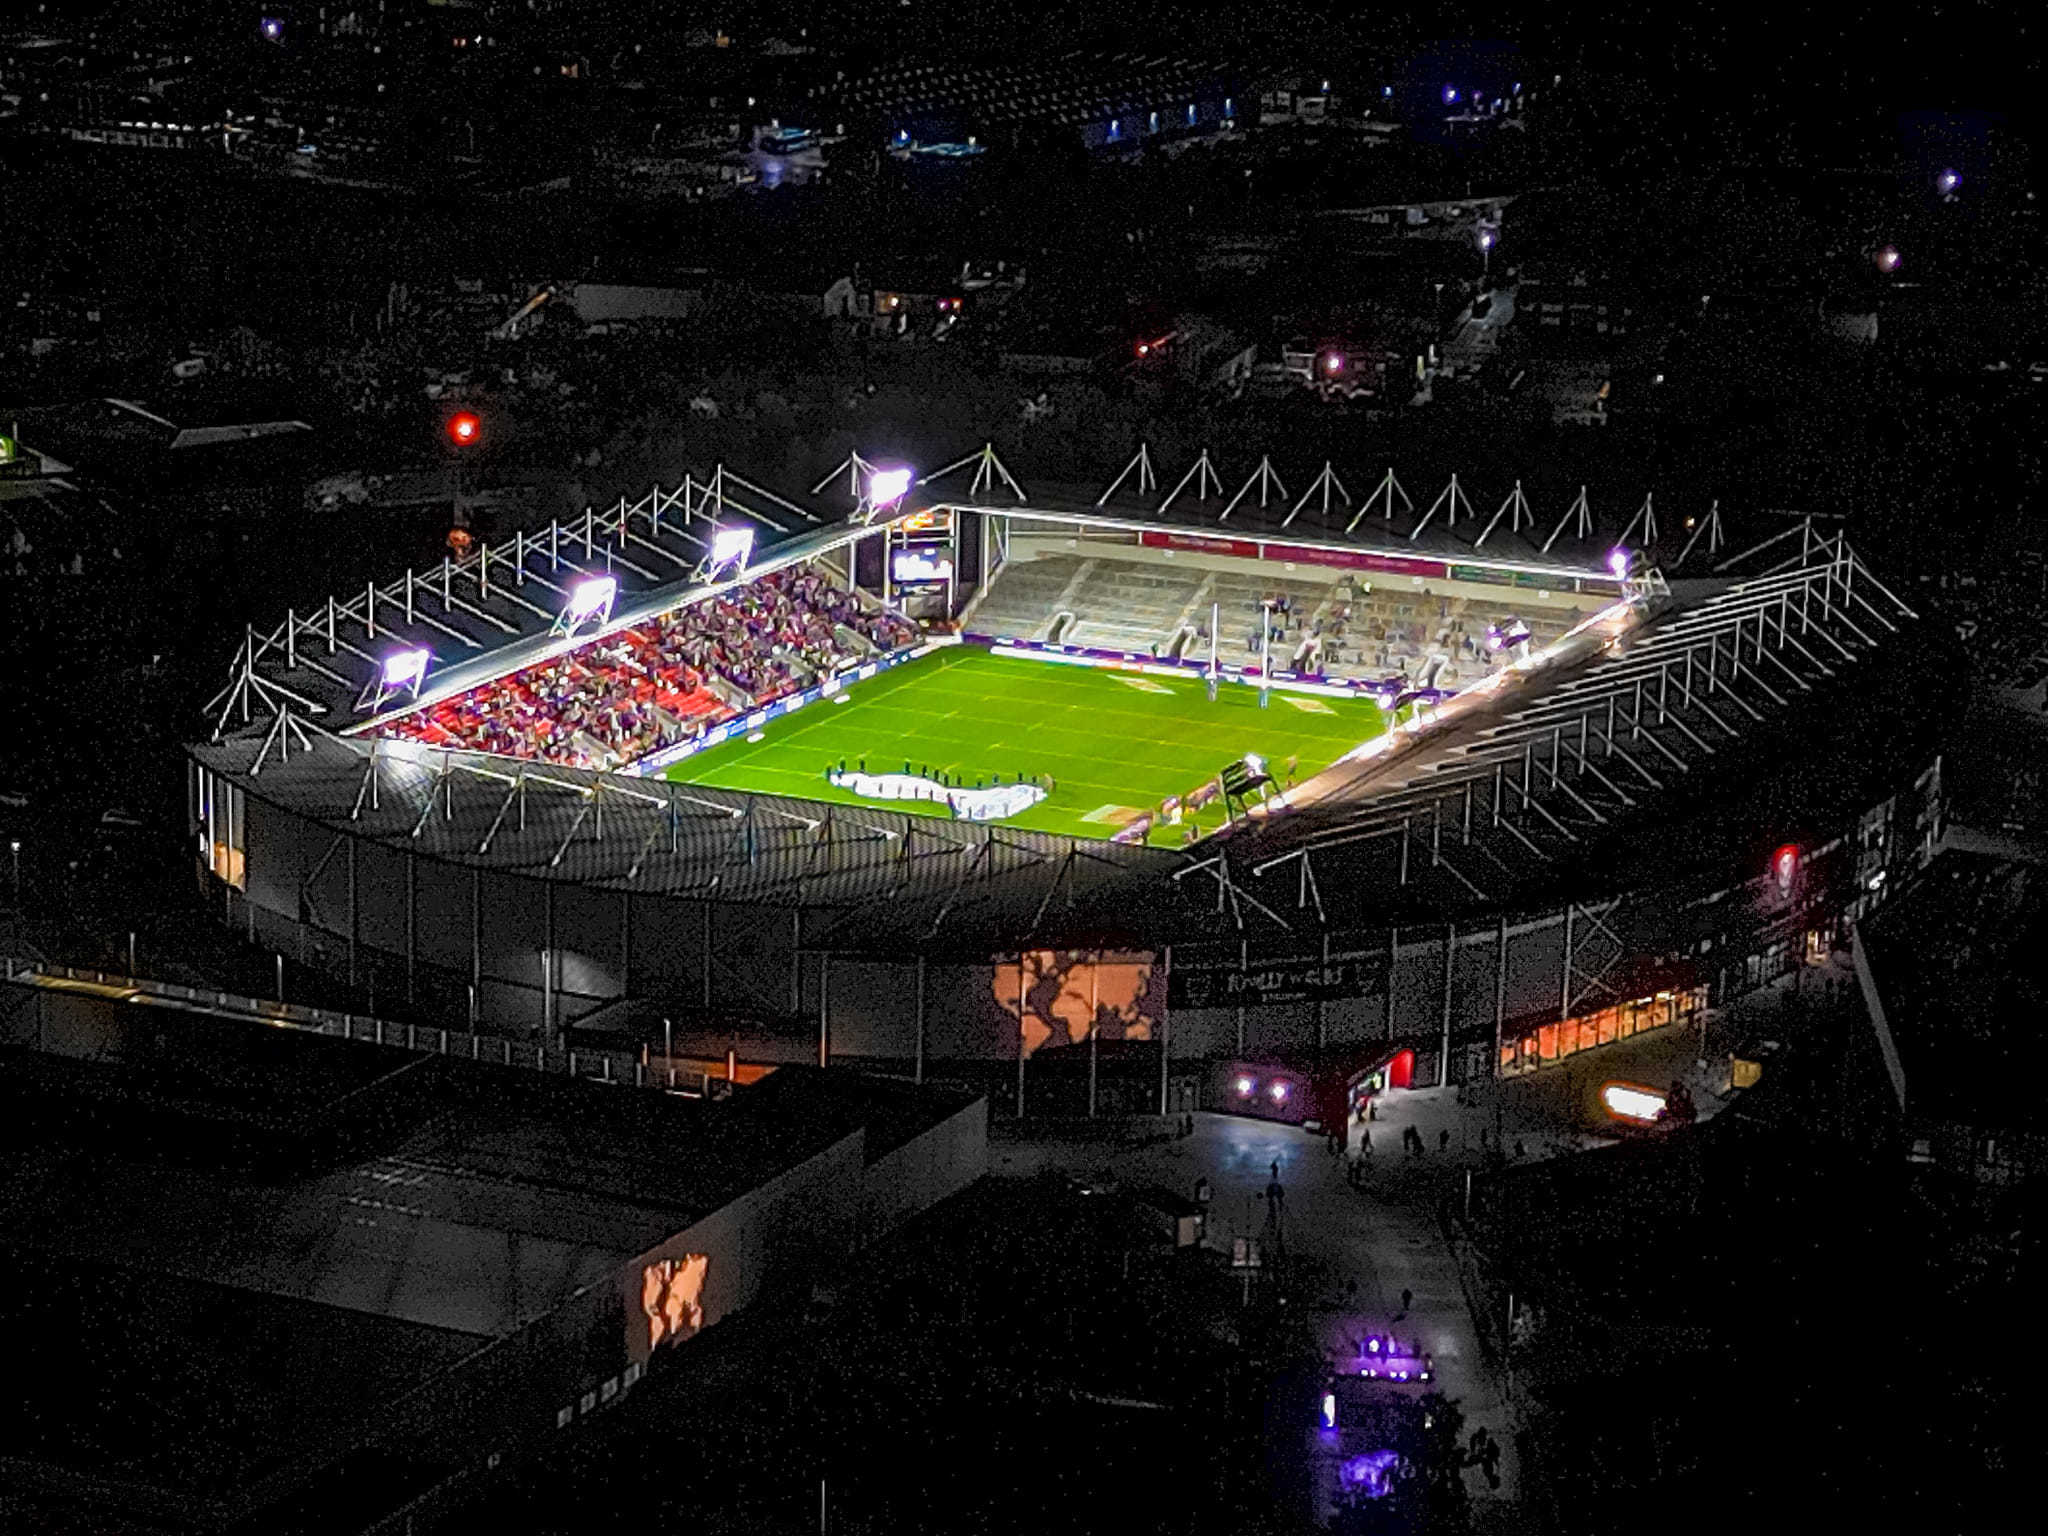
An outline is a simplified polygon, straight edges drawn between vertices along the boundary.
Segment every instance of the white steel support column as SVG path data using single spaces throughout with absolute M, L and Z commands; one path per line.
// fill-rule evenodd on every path
M 821 951 L 819 955 L 819 1004 L 818 1065 L 822 1068 L 829 1064 L 829 998 L 830 984 L 829 969 L 830 951 Z
M 926 1036 L 926 959 L 921 953 L 916 960 L 915 1014 L 916 1036 L 914 1070 L 914 1082 L 921 1085 L 924 1079 Z
M 1017 1075 L 1015 1089 L 1015 1117 L 1021 1122 L 1024 1112 L 1025 1063 L 1026 974 L 1024 954 L 1020 951 L 1018 958 L 1018 991 Z
M 1172 951 L 1169 945 L 1165 950 L 1165 966 L 1167 981 L 1167 1001 L 1163 1003 L 1160 1028 L 1160 1057 L 1159 1112 L 1163 1117 L 1167 1112 L 1167 1108 L 1171 1038 L 1171 1016 L 1170 995 Z
M 1453 1015 L 1453 990 L 1456 936 L 1456 927 L 1453 923 L 1445 925 L 1444 946 L 1439 1087 L 1448 1087 L 1450 1083 L 1450 1070 L 1449 1066 Z

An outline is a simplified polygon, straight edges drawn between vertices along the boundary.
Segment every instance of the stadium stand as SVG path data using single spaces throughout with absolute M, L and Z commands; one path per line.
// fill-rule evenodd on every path
M 1494 600 L 1406 585 L 1376 587 L 1368 577 L 1348 572 L 1324 574 L 1172 566 L 1139 559 L 1059 554 L 1013 561 L 1002 570 L 966 624 L 974 634 L 1022 639 L 1054 639 L 1087 648 L 1167 654 L 1183 627 L 1189 634 L 1187 654 L 1206 654 L 1214 605 L 1220 654 L 1236 663 L 1258 654 L 1261 608 L 1274 602 L 1272 645 L 1276 666 L 1285 667 L 1310 641 L 1317 642 L 1300 671 L 1353 679 L 1420 678 L 1433 658 L 1442 658 L 1437 686 L 1452 687 L 1478 680 L 1505 660 L 1486 646 L 1489 627 L 1513 617 L 1525 624 L 1535 649 L 1554 643 L 1584 615 L 1580 608 L 1524 605 L 1506 588 Z
M 1089 564 L 1076 555 L 1054 555 L 1035 559 L 1011 561 L 972 611 L 970 627 L 979 634 L 1019 639 L 1039 638 L 1058 610 L 1059 601 Z
M 1163 650 L 1193 600 L 1205 573 L 1195 570 L 1122 561 L 1096 561 L 1066 602 L 1077 617 L 1062 638 L 1075 645 L 1130 651 Z
M 786 569 L 592 642 L 558 659 L 527 668 L 406 716 L 388 727 L 389 734 L 435 746 L 454 746 L 581 767 L 614 768 L 699 735 L 717 723 L 808 685 L 868 655 L 895 650 L 917 639 L 917 627 L 897 613 L 870 607 L 814 571 Z

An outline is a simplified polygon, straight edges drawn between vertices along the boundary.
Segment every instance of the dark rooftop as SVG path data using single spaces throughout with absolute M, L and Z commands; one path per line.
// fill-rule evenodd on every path
M 1978 1128 L 2038 1129 L 2048 1122 L 2048 1096 L 2035 1065 L 2037 1023 L 2048 1008 L 2048 975 L 2038 958 L 2048 951 L 2048 866 L 2015 858 L 1948 849 L 1861 930 L 1887 1024 L 1896 1045 L 1905 1082 L 1907 1111 L 1917 1119 L 1949 1119 Z

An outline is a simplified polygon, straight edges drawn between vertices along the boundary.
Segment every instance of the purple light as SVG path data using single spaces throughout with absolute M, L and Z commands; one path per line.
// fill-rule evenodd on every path
M 1240 1097 L 1249 1097 L 1257 1086 L 1252 1078 L 1240 1076 L 1236 1082 L 1236 1091 Z
M 1443 97 L 1445 104 L 1454 104 L 1458 99 L 1458 92 L 1455 87 L 1447 85 L 1444 89 Z
M 1287 1098 L 1289 1089 L 1287 1082 L 1277 1081 L 1271 1085 L 1270 1093 L 1275 1102 L 1282 1102 Z
M 574 622 L 608 610 L 616 596 L 617 583 L 615 578 L 607 576 L 587 579 L 577 584 L 572 590 L 567 616 Z
M 911 487 L 913 477 L 912 471 L 906 467 L 877 468 L 870 475 L 868 486 L 870 504 L 879 507 L 889 506 L 901 501 Z
M 428 649 L 421 648 L 388 655 L 383 664 L 382 679 L 384 688 L 391 690 L 409 687 L 416 688 L 424 676 L 431 657 Z
M 262 18 L 260 25 L 261 33 L 266 39 L 275 42 L 283 36 L 284 26 L 282 19 L 272 16 Z
M 1325 371 L 1332 374 L 1341 372 L 1344 365 L 1344 359 L 1341 354 L 1333 352 L 1326 355 L 1324 363 Z
M 1367 1498 L 1383 1498 L 1391 1491 L 1392 1475 L 1399 1460 L 1398 1452 L 1382 1448 L 1347 1460 L 1340 1465 L 1340 1480 Z
M 1610 552 L 1608 559 L 1608 569 L 1617 580 L 1627 576 L 1630 560 L 1629 552 L 1622 548 L 1616 548 Z
M 1960 182 L 1960 175 L 1952 170 L 1943 170 L 1937 179 L 1937 187 L 1939 192 L 1945 196 L 1955 191 Z

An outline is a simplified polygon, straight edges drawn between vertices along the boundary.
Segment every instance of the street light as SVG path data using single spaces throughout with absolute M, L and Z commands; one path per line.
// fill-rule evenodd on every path
M 1490 274 L 1490 250 L 1494 240 L 1494 233 L 1490 230 L 1481 229 L 1478 236 L 1478 241 L 1482 254 L 1482 271 L 1483 279 Z

